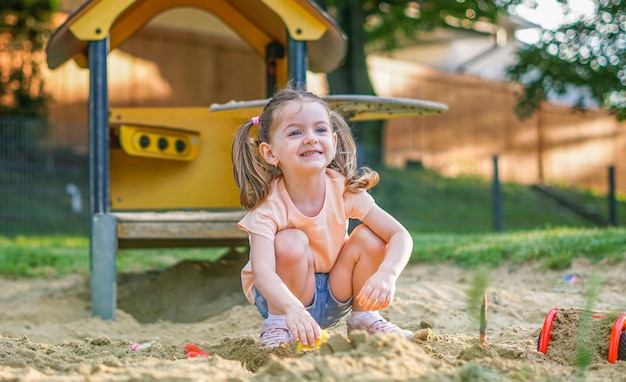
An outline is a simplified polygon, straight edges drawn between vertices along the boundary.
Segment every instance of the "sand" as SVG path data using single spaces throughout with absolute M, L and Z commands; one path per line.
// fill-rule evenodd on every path
M 607 362 L 606 332 L 612 327 L 610 320 L 582 319 L 581 312 L 602 312 L 615 315 L 626 311 L 625 274 L 626 264 L 592 264 L 583 260 L 575 262 L 570 270 L 548 271 L 537 265 L 505 266 L 489 270 L 468 270 L 449 265 L 409 265 L 399 280 L 396 298 L 391 307 L 383 311 L 383 316 L 417 333 L 412 342 L 396 336 L 369 336 L 359 333 L 347 337 L 344 322 L 330 329 L 330 340 L 319 349 L 303 352 L 296 356 L 291 345 L 268 351 L 257 346 L 261 320 L 255 308 L 246 302 L 240 289 L 238 274 L 242 259 L 234 258 L 219 264 L 185 261 L 161 272 L 119 275 L 116 321 L 107 321 L 91 317 L 89 281 L 85 275 L 70 275 L 57 280 L 0 278 L 0 381 L 292 381 L 309 380 L 322 381 L 542 381 L 571 380 L 580 376 L 587 381 L 626 381 L 626 361 Z M 539 334 L 547 313 L 554 307 L 559 308 L 553 328 L 553 338 L 545 355 L 537 351 Z M 481 282 L 487 282 L 487 324 L 484 344 L 479 344 Z M 185 345 L 194 343 L 211 356 L 186 358 Z M 590 355 L 586 364 L 577 361 L 576 343 L 584 342 Z M 129 346 L 154 341 L 147 349 L 132 351 Z M 581 335 L 581 321 L 587 324 Z

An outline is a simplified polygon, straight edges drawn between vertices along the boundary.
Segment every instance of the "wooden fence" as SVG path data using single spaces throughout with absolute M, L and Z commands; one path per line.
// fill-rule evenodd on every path
M 446 103 L 450 109 L 447 114 L 417 118 L 392 120 L 387 123 L 384 138 L 385 161 L 389 166 L 402 167 L 408 162 L 419 162 L 424 166 L 450 176 L 465 174 L 492 176 L 492 158 L 497 155 L 499 159 L 501 180 L 525 183 L 556 183 L 595 188 L 602 192 L 607 192 L 608 166 L 615 166 L 616 190 L 626 193 L 626 123 L 618 123 L 613 116 L 601 110 L 575 111 L 568 107 L 546 103 L 542 104 L 539 111 L 522 122 L 513 114 L 517 95 L 521 90 L 518 84 L 490 81 L 472 76 L 439 72 L 414 64 L 377 57 L 370 57 L 368 64 L 377 95 L 424 99 Z

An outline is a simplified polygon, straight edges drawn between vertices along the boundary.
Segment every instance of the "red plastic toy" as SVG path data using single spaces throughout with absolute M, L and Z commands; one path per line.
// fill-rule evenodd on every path
M 616 320 L 612 328 L 609 343 L 608 355 L 607 359 L 609 363 L 613 363 L 617 360 L 626 360 L 626 313 L 622 313 Z M 553 308 L 548 313 L 544 321 L 543 326 L 538 339 L 537 350 L 545 354 L 546 355 L 551 336 L 552 325 L 558 311 L 558 308 Z M 597 315 L 593 315 L 592 318 L 602 318 L 605 316 Z
M 205 352 L 196 345 L 192 343 L 185 345 L 186 356 L 187 358 L 204 357 L 208 357 L 211 355 Z
M 624 344 L 620 341 L 622 337 L 626 338 L 626 336 L 624 331 L 626 330 L 626 313 L 622 313 L 616 320 L 616 321 L 612 328 L 609 345 L 608 356 L 608 362 L 613 363 L 618 359 L 622 360 L 626 360 L 626 349 L 624 349 L 626 346 L 626 339 Z

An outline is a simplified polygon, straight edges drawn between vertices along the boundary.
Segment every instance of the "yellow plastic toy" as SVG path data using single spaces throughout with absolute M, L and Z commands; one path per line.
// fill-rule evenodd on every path
M 320 348 L 322 344 L 328 340 L 329 335 L 327 331 L 322 329 L 321 332 L 321 337 L 314 342 L 316 343 L 312 346 L 307 345 L 303 345 L 300 341 L 296 341 L 296 343 L 294 347 L 294 354 L 299 354 L 303 351 L 309 350 L 318 349 Z

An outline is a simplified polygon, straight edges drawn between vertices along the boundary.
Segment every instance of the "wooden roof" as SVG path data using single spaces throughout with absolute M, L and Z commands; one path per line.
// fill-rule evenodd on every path
M 330 72 L 343 62 L 347 46 L 347 37 L 331 17 L 326 13 L 312 0 L 292 0 L 288 1 L 272 0 L 88 0 L 69 15 L 65 22 L 55 30 L 46 48 L 48 66 L 53 70 L 72 58 L 79 66 L 87 67 L 88 41 L 99 40 L 109 36 L 110 51 L 119 46 L 147 24 L 155 16 L 165 11 L 180 7 L 193 7 L 211 13 L 231 28 L 261 56 L 264 57 L 266 46 L 272 42 L 278 42 L 287 48 L 287 29 L 294 40 L 307 41 L 308 68 L 315 72 Z

